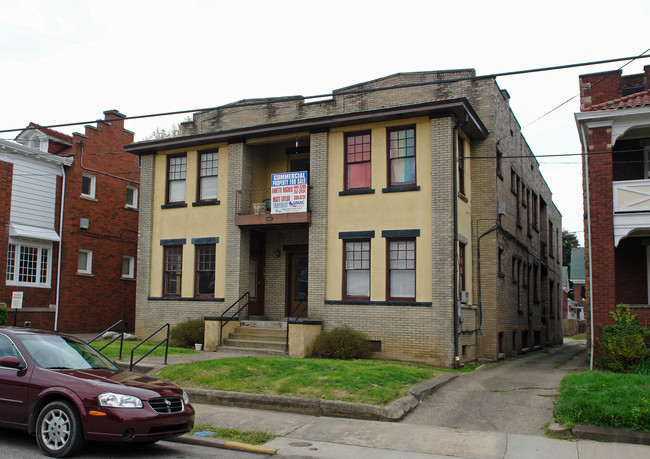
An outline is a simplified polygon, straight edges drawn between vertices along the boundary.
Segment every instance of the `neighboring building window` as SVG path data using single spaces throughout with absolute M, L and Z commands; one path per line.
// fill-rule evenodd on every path
M 498 254 L 497 265 L 498 273 L 503 273 L 503 266 L 502 262 L 504 250 L 502 250 L 504 249 L 499 247 L 498 250 Z
M 138 205 L 138 188 L 130 186 L 126 186 L 126 207 L 129 208 L 133 209 L 137 209 Z
M 458 190 L 461 194 L 465 194 L 465 172 L 464 163 L 465 159 L 464 146 L 464 140 L 459 134 L 457 139 L 458 147 L 458 155 L 457 159 L 458 163 Z
M 129 279 L 133 279 L 135 276 L 135 257 L 131 256 L 122 256 L 122 278 Z
M 537 194 L 533 193 L 531 195 L 532 200 L 531 204 L 532 206 L 531 213 L 532 219 L 532 223 L 533 227 L 537 228 L 538 222 L 538 208 L 537 206 L 538 198 Z
M 216 246 L 212 244 L 210 245 L 196 245 L 196 296 L 205 297 L 214 297 L 215 287 Z
M 199 155 L 199 201 L 216 200 L 217 198 L 218 176 L 218 164 L 219 154 L 215 150 L 210 152 L 201 152 Z
M 459 243 L 459 251 L 458 255 L 459 265 L 459 287 L 461 291 L 465 291 L 466 289 L 465 263 L 465 253 L 466 245 L 462 243 Z
M 92 274 L 92 251 L 88 250 L 80 249 L 78 255 L 78 268 L 77 272 L 80 274 Z
M 167 195 L 167 203 L 185 203 L 186 164 L 186 158 L 185 154 L 180 156 L 168 156 L 168 172 Z
M 389 255 L 388 277 L 389 297 L 390 300 L 415 300 L 415 284 L 416 244 L 415 239 L 388 239 Z
M 182 246 L 168 246 L 164 248 L 164 289 L 163 296 L 168 297 L 181 297 L 182 266 L 182 262 L 183 250 Z
M 32 287 L 50 287 L 51 248 L 51 244 L 25 243 L 20 242 L 16 243 L 10 242 L 8 247 L 6 280 L 7 285 L 25 286 Z
M 96 184 L 96 177 L 92 175 L 82 174 L 82 184 L 81 195 L 85 197 L 95 198 Z
M 502 178 L 502 160 L 503 154 L 500 148 L 498 147 L 497 146 L 496 153 L 496 174 L 500 177 Z
M 401 128 L 397 129 L 390 129 L 388 132 L 389 173 L 389 186 L 394 187 L 416 184 L 415 128 Z
M 371 185 L 371 137 L 370 133 L 363 133 L 359 134 L 348 134 L 345 138 L 345 190 L 358 189 L 368 189 Z
M 368 300 L 370 289 L 370 240 L 344 241 L 344 254 L 345 258 L 344 275 L 344 295 L 345 299 L 353 299 Z
M 517 283 L 518 279 L 517 270 L 517 260 L 515 256 L 512 257 L 511 274 L 512 282 L 515 283 Z
M 553 240 L 554 236 L 554 231 L 553 224 L 550 220 L 547 227 L 549 227 L 548 234 L 549 243 L 548 247 L 549 257 L 554 258 L 555 254 L 555 248 Z

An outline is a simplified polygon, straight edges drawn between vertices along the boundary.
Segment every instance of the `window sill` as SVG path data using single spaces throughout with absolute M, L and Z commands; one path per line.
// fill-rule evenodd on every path
M 464 193 L 460 192 L 458 192 L 458 198 L 465 202 L 466 203 L 468 203 L 468 199 Z
M 339 196 L 359 195 L 370 194 L 374 194 L 376 189 L 372 189 L 368 188 L 370 189 L 360 189 L 344 190 L 339 192 Z
M 386 301 L 365 301 L 343 300 L 325 300 L 324 303 L 331 305 L 356 305 L 379 306 L 404 306 L 427 307 L 432 307 L 432 303 L 430 302 L 400 301 L 396 300 Z
M 539 230 L 536 224 L 533 224 L 532 227 L 535 232 L 539 233 Z
M 136 281 L 136 278 L 132 277 L 126 277 L 122 276 L 121 279 L 125 281 Z
M 502 182 L 504 179 L 502 174 L 498 172 L 497 171 L 496 175 Z
M 89 201 L 95 202 L 99 202 L 97 198 L 87 195 L 80 194 L 82 195 L 78 196 L 82 199 Z
M 192 207 L 199 207 L 206 206 L 219 205 L 220 201 L 215 199 L 215 200 L 198 201 L 192 203 Z
M 505 273 L 501 272 L 499 272 L 497 273 L 498 277 L 503 278 L 505 278 Z
M 124 209 L 132 211 L 136 211 L 137 213 L 138 209 L 137 207 L 129 206 L 125 206 Z
M 164 297 L 148 297 L 147 300 L 150 301 L 201 301 L 220 302 L 224 302 L 226 298 L 207 298 L 193 297 L 168 296 Z
M 171 204 L 167 204 L 161 205 L 161 209 L 179 208 L 183 208 L 187 207 L 187 203 L 169 203 Z
M 396 187 L 382 188 L 382 193 L 402 192 L 415 191 L 420 191 L 420 186 L 414 185 L 412 186 L 402 186 Z
M 76 276 L 83 277 L 94 278 L 95 276 L 94 274 L 90 273 L 84 273 L 78 272 L 77 271 Z

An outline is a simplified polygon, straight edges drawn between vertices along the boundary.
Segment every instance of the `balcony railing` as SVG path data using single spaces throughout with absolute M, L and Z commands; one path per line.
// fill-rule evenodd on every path
M 650 180 L 632 180 L 628 181 L 623 181 L 613 182 L 613 209 L 614 213 L 625 212 L 650 212 Z
M 236 215 L 262 215 L 270 212 L 271 208 L 271 188 L 263 188 L 261 189 L 255 189 L 237 190 L 236 199 Z
M 283 213 L 271 214 L 271 188 L 263 188 L 261 189 L 251 189 L 237 190 L 236 195 L 236 207 L 235 224 L 239 226 L 282 225 L 291 224 L 311 224 L 311 214 L 308 200 L 308 208 L 306 212 Z

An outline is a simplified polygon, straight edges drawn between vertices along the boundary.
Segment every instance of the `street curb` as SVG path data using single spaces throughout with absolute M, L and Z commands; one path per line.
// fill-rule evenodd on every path
M 457 377 L 457 374 L 446 373 L 433 380 L 418 385 L 410 389 L 408 395 L 393 402 L 385 407 L 356 403 L 319 399 L 311 399 L 263 394 L 255 394 L 204 389 L 184 388 L 193 403 L 198 403 L 245 408 L 260 409 L 318 416 L 337 417 L 394 422 L 402 419 L 420 404 L 422 400 L 431 393 Z
M 199 437 L 191 434 L 186 434 L 186 435 L 169 439 L 166 440 L 168 441 L 187 444 L 191 444 L 199 446 L 211 447 L 249 452 L 261 454 L 272 455 L 276 454 L 277 450 L 278 449 L 260 445 L 252 445 L 238 442 L 228 441 L 216 438 Z
M 585 425 L 575 424 L 571 430 L 574 436 L 580 439 L 601 440 L 606 440 L 614 442 L 646 445 L 650 445 L 650 432 L 643 432 L 620 428 Z

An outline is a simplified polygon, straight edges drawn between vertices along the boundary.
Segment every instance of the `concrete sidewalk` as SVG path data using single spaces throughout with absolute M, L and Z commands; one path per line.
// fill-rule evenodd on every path
M 478 458 L 558 458 L 576 459 L 583 458 L 608 459 L 618 457 L 629 459 L 647 459 L 650 455 L 650 446 L 615 443 L 605 443 L 589 440 L 572 441 L 494 432 L 481 432 L 403 423 L 393 423 L 324 417 L 198 404 L 194 404 L 197 412 L 196 422 L 223 428 L 261 431 L 280 436 L 263 446 L 276 449 L 275 457 L 297 457 L 332 458 L 353 457 L 357 459 L 447 457 Z M 182 440 L 205 444 L 210 442 L 200 437 L 186 435 Z M 259 453 L 269 455 L 268 450 L 260 449 Z

